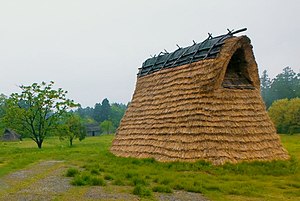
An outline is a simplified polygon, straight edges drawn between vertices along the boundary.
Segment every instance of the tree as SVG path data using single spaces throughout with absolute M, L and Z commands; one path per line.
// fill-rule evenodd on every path
M 271 84 L 271 80 L 268 75 L 266 70 L 264 70 L 260 79 L 261 89 L 261 94 L 267 108 L 271 105 L 272 101 L 271 92 L 270 94 Z
M 103 100 L 101 104 L 101 109 L 100 118 L 100 122 L 107 120 L 108 120 L 111 113 L 111 107 L 107 98 L 103 99 Z
M 121 120 L 124 115 L 125 112 L 127 108 L 125 104 L 123 104 L 113 103 L 111 106 L 111 111 L 110 118 L 109 118 L 112 122 L 114 127 L 117 128 L 118 128 Z
M 93 115 L 93 108 L 89 107 L 84 108 L 80 107 L 74 112 L 76 113 L 82 118 L 91 118 Z
M 5 113 L 5 107 L 7 99 L 7 98 L 4 94 L 0 94 L 0 131 L 2 134 L 2 129 L 4 129 L 4 126 L 2 118 L 4 117 Z
M 283 99 L 275 101 L 271 106 L 268 111 L 269 115 L 271 119 L 275 125 L 278 132 L 281 133 L 287 133 L 292 134 L 298 132 L 300 132 L 300 98 L 295 98 L 290 100 L 286 99 Z
M 275 125 L 277 132 L 282 133 L 286 132 L 285 117 L 285 113 L 287 109 L 288 105 L 288 99 L 282 99 L 280 100 L 276 100 L 271 106 L 268 111 L 268 113 L 271 119 Z
M 289 99 L 297 97 L 298 91 L 300 90 L 299 81 L 300 77 L 298 77 L 296 73 L 289 67 L 285 67 L 287 68 L 284 68 L 282 73 L 278 74 L 273 80 L 271 86 L 271 92 L 273 95 L 275 100 L 287 98 Z
M 106 120 L 104 121 L 100 124 L 100 126 L 101 128 L 104 133 L 108 134 L 112 133 L 113 129 L 113 125 L 111 121 L 107 120 Z
M 101 114 L 101 103 L 96 103 L 93 111 L 93 115 L 92 116 L 95 121 L 100 122 Z
M 300 97 L 300 73 L 298 73 L 295 77 L 293 84 L 294 84 L 295 93 L 296 97 Z
M 55 130 L 57 125 L 61 118 L 67 111 L 67 110 L 78 106 L 74 101 L 66 98 L 67 92 L 60 88 L 57 90 L 53 89 L 54 82 L 52 81 L 48 84 L 44 82 L 40 84 L 34 83 L 29 86 L 20 85 L 21 93 L 12 93 L 7 102 L 7 112 L 4 118 L 6 123 L 11 122 L 11 128 L 17 127 L 16 131 L 17 130 L 21 130 L 27 134 L 32 140 L 36 142 L 38 148 L 42 148 L 42 144 L 46 136 L 48 136 L 51 132 Z
M 59 125 L 59 135 L 61 140 L 65 139 L 66 137 L 69 141 L 71 147 L 73 144 L 73 140 L 77 138 L 81 141 L 82 140 L 86 137 L 86 131 L 85 127 L 82 122 L 80 116 L 73 114 L 69 114 L 61 125 Z
M 283 99 L 286 98 L 290 99 L 293 98 L 300 97 L 300 73 L 296 74 L 290 67 L 287 67 L 283 69 L 282 73 L 278 74 L 275 78 L 271 80 L 268 76 L 267 71 L 265 70 L 260 78 L 261 84 L 261 93 L 264 101 L 267 108 L 269 108 L 275 100 Z
M 96 103 L 95 106 L 93 114 L 93 118 L 98 122 L 102 122 L 109 119 L 109 118 L 111 111 L 111 107 L 107 98 L 103 99 L 103 100 L 101 104 L 100 103 Z
M 294 99 L 290 99 L 284 116 L 284 124 L 285 124 L 287 129 L 286 132 L 290 134 L 292 134 L 300 132 L 300 98 L 292 98 Z
M 7 98 L 4 94 L 0 94 L 0 118 L 4 116 L 5 112 L 5 105 Z

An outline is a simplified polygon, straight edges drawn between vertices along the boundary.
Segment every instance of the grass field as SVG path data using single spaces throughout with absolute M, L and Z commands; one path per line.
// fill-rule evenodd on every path
M 200 193 L 212 200 L 300 200 L 300 135 L 281 135 L 282 142 L 293 158 L 288 161 L 277 161 L 265 163 L 260 162 L 246 163 L 242 163 L 235 165 L 228 164 L 217 167 L 205 162 L 187 163 L 160 163 L 150 159 L 145 159 L 141 160 L 129 158 L 120 158 L 116 157 L 109 152 L 109 147 L 113 138 L 110 134 L 105 136 L 87 138 L 81 142 L 75 142 L 73 147 L 69 147 L 66 141 L 62 142 L 54 138 L 46 139 L 41 150 L 38 149 L 34 143 L 28 139 L 21 142 L 0 142 L 0 178 L 7 174 L 44 160 L 62 160 L 69 164 L 70 169 L 65 173 L 73 177 L 72 183 L 79 186 L 84 185 L 95 185 L 130 186 L 134 187 L 132 193 L 138 195 L 144 199 L 151 200 L 153 192 L 161 192 L 170 193 L 175 190 L 181 190 Z

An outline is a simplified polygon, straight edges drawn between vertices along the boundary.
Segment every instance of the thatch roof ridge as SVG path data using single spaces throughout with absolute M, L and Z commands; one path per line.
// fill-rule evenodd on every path
M 218 55 L 223 44 L 226 39 L 233 37 L 234 34 L 247 30 L 246 28 L 235 31 L 228 30 L 228 33 L 221 35 L 213 37 L 212 34 L 209 34 L 209 37 L 202 42 L 198 43 L 194 41 L 193 45 L 183 48 L 178 46 L 178 49 L 171 53 L 167 52 L 161 52 L 156 56 L 149 58 L 145 61 L 144 61 L 142 66 L 139 70 L 138 75 L 140 77 L 168 68 L 172 68 L 183 65 L 192 63 L 201 60 L 205 59 L 214 58 Z

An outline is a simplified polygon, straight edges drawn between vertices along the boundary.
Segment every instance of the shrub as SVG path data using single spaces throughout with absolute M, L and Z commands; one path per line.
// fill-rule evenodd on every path
M 155 192 L 170 193 L 172 193 L 172 189 L 168 186 L 158 185 L 160 186 L 156 186 L 152 188 L 152 191 Z
M 161 184 L 167 185 L 167 184 L 171 183 L 172 179 L 168 178 L 163 179 L 160 183 Z
M 137 177 L 133 178 L 133 183 L 135 186 L 140 185 L 147 185 L 147 182 L 142 178 Z
M 154 178 L 153 181 L 153 182 L 158 183 L 159 181 L 159 179 L 158 178 Z
M 91 174 L 98 175 L 100 174 L 98 169 L 93 169 L 89 172 L 91 172 Z
M 142 161 L 138 159 L 133 159 L 132 164 L 138 165 L 142 163 Z
M 105 186 L 105 183 L 103 179 L 101 178 L 95 177 L 91 177 L 93 178 L 90 178 L 89 184 L 93 186 Z
M 76 176 L 75 176 L 73 180 L 71 182 L 72 185 L 79 186 L 83 186 L 87 185 L 87 181 L 82 178 L 83 177 L 78 175 Z
M 77 175 L 78 173 L 79 175 L 79 170 L 75 168 L 69 168 L 66 173 L 66 176 L 69 177 L 73 177 Z
M 145 163 L 143 164 L 148 164 L 155 163 L 156 162 L 154 158 L 146 158 L 141 160 Z
M 132 177 L 139 175 L 137 173 L 129 172 L 127 172 L 125 176 L 127 179 L 134 178 Z
M 119 179 L 117 179 L 112 183 L 115 185 L 120 186 L 124 186 L 125 185 L 123 181 Z
M 114 179 L 112 175 L 105 175 L 104 178 L 106 180 L 113 180 Z
M 103 167 L 99 167 L 98 171 L 99 170 L 101 172 L 105 172 L 105 169 Z
M 144 186 L 141 185 L 137 185 L 137 187 L 136 185 L 133 191 L 133 194 L 136 195 L 140 196 L 141 197 L 148 197 L 152 195 L 152 194 L 151 190 L 150 190 Z
M 104 180 L 101 178 L 89 175 L 90 174 L 85 174 L 81 175 L 76 175 L 72 181 L 71 184 L 77 186 L 83 186 L 87 185 L 94 186 L 104 186 L 105 184 Z

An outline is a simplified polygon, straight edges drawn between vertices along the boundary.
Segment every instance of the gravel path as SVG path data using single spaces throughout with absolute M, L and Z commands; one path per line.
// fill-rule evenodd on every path
M 99 201 L 103 200 L 104 201 L 133 201 L 146 200 L 130 193 L 132 191 L 132 187 L 108 185 L 104 187 L 97 186 L 89 187 L 76 187 L 70 185 L 70 178 L 64 177 L 63 175 L 67 168 L 66 164 L 62 161 L 44 161 L 22 170 L 20 170 L 0 178 L 0 201 L 42 201 L 63 200 L 65 201 L 70 200 L 74 201 L 78 200 L 82 201 L 87 200 L 92 201 L 96 200 Z M 175 191 L 171 194 L 154 193 L 154 197 L 149 200 L 168 201 L 209 201 L 200 194 L 182 191 Z
M 156 196 L 159 201 L 208 201 L 208 199 L 207 199 L 200 194 L 199 193 L 195 193 L 182 191 L 175 191 L 174 193 L 170 194 L 159 194 Z
M 42 200 L 49 201 L 54 199 L 58 196 L 62 194 L 70 188 L 71 188 L 70 179 L 63 176 L 63 172 L 67 169 L 64 166 L 63 161 L 45 161 L 33 166 L 32 166 L 27 169 L 18 171 L 10 174 L 1 179 L 0 180 L 1 185 L 0 186 L 0 201 L 7 201 L 11 200 L 18 201 L 33 201 Z

